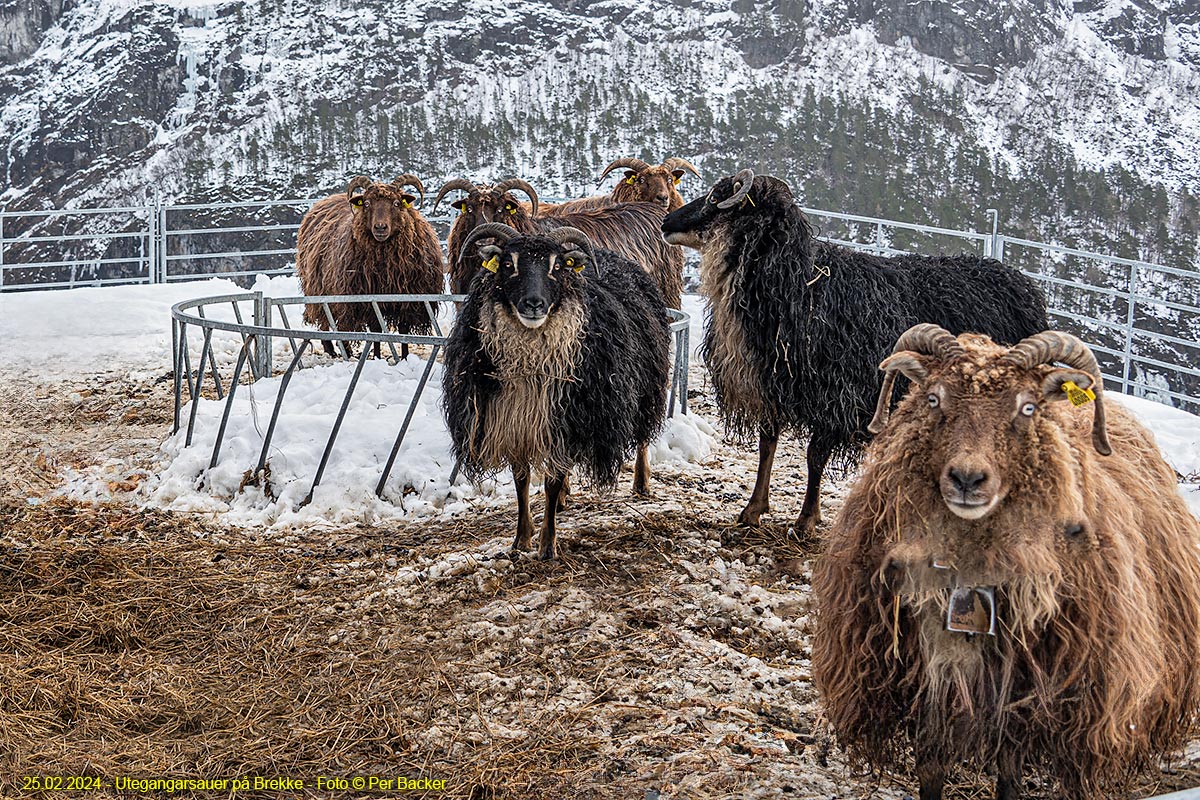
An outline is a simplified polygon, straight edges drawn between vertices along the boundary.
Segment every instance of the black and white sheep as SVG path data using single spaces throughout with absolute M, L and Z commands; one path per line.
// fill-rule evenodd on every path
M 806 495 L 794 530 L 809 533 L 819 521 L 820 478 L 830 459 L 855 460 L 864 444 L 882 379 L 876 367 L 902 332 L 918 322 L 933 322 L 956 333 L 983 332 L 999 342 L 1010 344 L 1047 328 L 1044 297 L 1032 279 L 996 261 L 975 256 L 882 258 L 815 240 L 809 223 L 784 181 L 745 170 L 717 182 L 710 192 L 667 216 L 662 227 L 667 241 L 701 251 L 701 290 L 710 302 L 703 351 L 727 427 L 735 434 L 759 433 L 760 461 L 754 490 L 738 521 L 744 525 L 757 525 L 768 504 L 770 474 L 779 434 L 789 428 L 808 437 Z
M 440 294 L 444 285 L 441 247 L 433 228 L 417 209 L 418 198 L 405 190 L 412 185 L 424 197 L 424 188 L 417 177 L 406 173 L 389 184 L 373 182 L 368 177 L 358 176 L 350 181 L 345 194 L 334 195 L 317 202 L 303 218 L 297 236 L 296 270 L 305 296 L 391 294 Z M 398 333 L 428 334 L 431 328 L 430 317 L 423 303 L 380 303 L 380 311 L 388 327 Z M 330 315 L 338 331 L 379 331 L 383 329 L 370 303 L 330 303 Z M 305 321 L 325 331 L 331 327 L 321 305 L 309 304 L 304 313 Z M 327 340 L 322 343 L 329 354 L 334 355 L 333 343 Z M 404 344 L 401 352 L 407 357 L 408 345 Z M 375 343 L 375 356 L 379 357 L 379 344 Z
M 511 467 L 518 491 L 517 550 L 530 548 L 533 527 L 528 496 L 530 474 L 536 469 L 545 475 L 546 506 L 539 551 L 542 560 L 555 558 L 555 514 L 563 483 L 576 465 L 599 486 L 613 486 L 623 463 L 637 450 L 633 493 L 647 495 L 650 472 L 646 448 L 663 424 L 669 368 L 669 335 L 664 303 L 654 283 L 636 264 L 606 250 L 594 250 L 586 235 L 576 229 L 562 228 L 543 234 L 522 234 L 504 224 L 490 223 L 478 227 L 466 238 L 464 247 L 486 237 L 496 242 L 481 248 L 484 270 L 472 284 L 446 348 L 443 405 L 455 452 L 467 477 L 476 479 Z
M 460 213 L 451 226 L 447 244 L 447 260 L 452 290 L 457 293 L 467 293 L 471 281 L 479 271 L 478 238 L 468 247 L 464 246 L 467 238 L 477 226 L 491 222 L 503 223 L 522 233 L 546 232 L 565 227 L 575 228 L 584 232 L 595 246 L 610 250 L 642 266 L 653 278 L 668 305 L 678 309 L 682 287 L 682 258 L 678 248 L 669 246 L 662 238 L 660 228 L 666 212 L 661 205 L 641 202 L 625 202 L 548 217 L 540 216 L 538 196 L 526 181 L 511 179 L 495 185 L 479 185 L 462 178 L 455 178 L 441 186 L 434 202 L 435 209 L 445 195 L 454 190 L 466 193 L 452 204 Z M 521 204 L 512 193 L 513 188 L 530 195 L 530 205 Z

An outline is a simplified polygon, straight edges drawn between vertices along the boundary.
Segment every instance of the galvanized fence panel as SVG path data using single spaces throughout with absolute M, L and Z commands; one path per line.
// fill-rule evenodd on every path
M 268 297 L 259 292 L 220 295 L 184 301 L 171 307 L 174 390 L 173 433 L 186 429 L 183 446 L 193 446 L 199 407 L 208 383 L 216 401 L 225 403 L 209 460 L 209 469 L 216 468 L 239 384 L 274 377 L 271 354 L 275 339 L 288 341 L 293 354 L 281 378 L 257 463 L 247 477 L 261 481 L 266 475 L 268 453 L 275 434 L 286 392 L 296 371 L 304 368 L 303 356 L 315 341 L 340 343 L 345 360 L 355 360 L 355 366 L 302 505 L 309 504 L 324 475 L 364 367 L 375 343 L 389 345 L 394 361 L 399 359 L 395 344 L 429 346 L 425 365 L 374 491 L 383 498 L 387 482 L 440 352 L 449 338 L 441 328 L 437 313 L 440 304 L 465 301 L 467 295 L 365 295 L 302 297 Z M 371 303 L 378 315 L 381 303 L 422 303 L 429 314 L 433 335 L 357 331 L 319 330 L 291 325 L 290 319 L 301 320 L 300 312 L 288 316 L 287 307 L 314 305 L 327 306 L 331 303 Z M 669 415 L 687 412 L 689 337 L 690 318 L 686 313 L 668 309 L 675 350 L 670 389 Z M 240 339 L 234 367 L 223 372 L 212 341 L 217 333 Z M 198 359 L 192 360 L 193 334 L 200 337 Z M 351 343 L 362 343 L 358 357 L 351 356 Z M 449 480 L 453 483 L 458 471 L 456 466 Z
M 987 209 L 990 231 L 965 231 L 805 207 L 822 239 L 880 255 L 914 252 L 971 252 L 1004 260 L 1034 276 L 1046 291 L 1052 318 L 1057 326 L 1080 335 L 1096 350 L 1109 388 L 1200 411 L 1200 273 L 1002 235 L 995 209 Z M 164 205 L 156 200 L 144 207 L 54 210 L 27 212 L 0 211 L 0 291 L 130 283 L 153 283 L 223 276 L 247 287 L 257 274 L 286 274 L 294 269 L 295 237 L 301 217 L 315 201 L 310 199 Z M 447 205 L 441 214 L 428 217 L 444 240 L 452 215 Z M 697 261 L 690 251 L 685 276 L 693 287 L 697 276 Z

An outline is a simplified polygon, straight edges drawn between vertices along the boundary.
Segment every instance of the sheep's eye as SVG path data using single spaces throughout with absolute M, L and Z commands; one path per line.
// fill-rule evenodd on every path
M 1032 417 L 1037 409 L 1037 405 L 1033 402 L 1025 402 L 1020 408 L 1021 415 L 1027 417 Z
M 401 204 L 399 200 L 395 200 L 397 201 L 394 201 L 394 207 L 399 207 Z
M 927 401 L 931 409 L 937 409 L 940 405 L 940 399 L 937 394 L 933 393 L 927 394 Z

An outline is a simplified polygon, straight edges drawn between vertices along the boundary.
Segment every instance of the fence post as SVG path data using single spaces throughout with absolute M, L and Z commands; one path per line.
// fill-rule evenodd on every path
M 157 217 L 153 204 L 149 202 L 146 207 L 146 222 L 147 226 L 146 233 L 146 255 L 147 277 L 150 284 L 158 284 L 158 269 L 156 251 L 156 227 Z
M 998 222 L 998 210 L 994 208 L 990 208 L 985 211 L 991 221 L 991 233 L 989 239 L 985 240 L 985 257 L 1000 260 L 1002 255 L 1002 246 L 999 241 Z
M 2 207 L 0 210 L 0 291 L 3 291 L 4 285 L 4 223 L 5 213 Z
M 876 223 L 876 249 L 878 254 L 882 256 L 885 252 L 883 237 L 883 223 Z
M 1135 321 L 1135 313 L 1138 270 L 1137 264 L 1132 264 L 1130 268 L 1129 286 L 1127 299 L 1128 305 L 1123 356 L 1122 393 L 1127 395 L 1131 394 L 1129 381 L 1131 368 L 1132 348 L 1132 339 Z
M 273 371 L 272 360 L 272 337 L 267 334 L 258 334 L 255 338 L 255 360 L 252 371 L 256 378 L 270 377 Z M 254 325 L 260 327 L 271 327 L 271 301 L 269 297 L 264 297 L 263 292 L 255 292 L 254 309 Z
M 157 221 L 156 232 L 157 238 L 155 250 L 157 258 L 156 268 L 159 272 L 159 282 L 166 283 L 168 274 L 167 269 L 166 248 L 166 210 L 162 203 L 161 195 L 156 191 L 154 200 L 155 214 Z

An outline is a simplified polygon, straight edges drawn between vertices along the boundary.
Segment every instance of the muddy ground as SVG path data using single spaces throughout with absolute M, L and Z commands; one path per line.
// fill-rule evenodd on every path
M 869 776 L 850 771 L 826 731 L 809 674 L 809 573 L 820 542 L 796 542 L 785 536 L 802 488 L 803 451 L 790 441 L 779 448 L 770 525 L 752 533 L 731 526 L 752 482 L 755 458 L 751 447 L 725 442 L 700 466 L 659 468 L 650 502 L 628 498 L 630 475 L 611 496 L 582 490 L 561 518 L 560 561 L 548 565 L 508 552 L 516 509 L 490 509 L 408 526 L 262 530 L 228 528 L 213 517 L 140 508 L 138 489 L 157 468 L 158 446 L 170 431 L 170 383 L 111 375 L 31 384 L 21 375 L 0 381 L 0 792 L 20 797 L 25 776 L 98 776 L 103 786 L 87 796 L 113 796 L 117 777 L 235 778 L 257 776 L 304 780 L 304 790 L 250 792 L 244 796 L 395 796 L 397 791 L 316 790 L 321 776 L 442 779 L 447 787 L 406 796 L 489 798 L 899 798 L 916 788 L 909 775 Z M 1133 798 L 1200 784 L 1200 749 L 1138 785 Z M 113 502 L 61 497 L 64 484 L 83 473 L 99 475 Z M 991 797 L 987 776 L 961 774 L 948 798 Z M 692 368 L 694 405 L 715 420 L 701 369 Z M 827 492 L 826 520 L 833 518 L 846 475 Z M 1054 787 L 1033 783 L 1029 797 L 1052 798 Z

